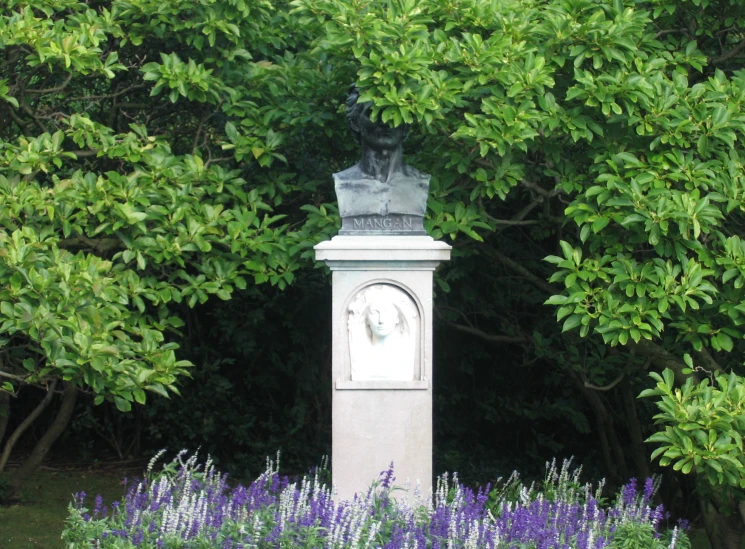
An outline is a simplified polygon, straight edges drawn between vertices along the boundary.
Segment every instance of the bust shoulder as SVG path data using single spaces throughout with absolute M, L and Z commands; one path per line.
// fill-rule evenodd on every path
M 338 182 L 343 182 L 376 181 L 375 178 L 363 171 L 359 163 L 342 171 L 333 174 L 334 180 Z M 428 182 L 431 176 L 429 174 L 422 172 L 410 165 L 405 164 L 401 167 L 401 171 L 396 173 L 393 178 L 392 182 L 409 180 L 413 179 L 423 183 Z
M 402 171 L 404 175 L 408 178 L 412 178 L 424 181 L 429 181 L 431 175 L 427 173 L 422 172 L 410 165 L 404 163 Z
M 351 182 L 364 180 L 368 180 L 373 179 L 363 172 L 360 167 L 359 163 L 358 163 L 340 172 L 334 173 L 333 176 L 334 180 L 340 182 Z

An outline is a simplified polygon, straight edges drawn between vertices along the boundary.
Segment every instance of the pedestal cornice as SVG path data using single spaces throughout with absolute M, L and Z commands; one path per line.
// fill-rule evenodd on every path
M 315 246 L 316 259 L 324 262 L 333 270 L 434 270 L 440 262 L 450 260 L 451 246 L 441 241 L 436 241 L 428 236 L 336 236 Z

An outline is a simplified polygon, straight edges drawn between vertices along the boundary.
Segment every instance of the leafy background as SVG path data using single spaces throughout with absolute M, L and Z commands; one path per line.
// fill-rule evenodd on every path
M 29 458 L 8 477 L 13 494 L 60 436 L 70 452 L 89 458 L 109 451 L 124 456 L 166 447 L 202 446 L 228 468 L 250 476 L 259 471 L 265 455 L 282 447 L 288 466 L 298 471 L 317 461 L 329 448 L 329 276 L 313 259 L 311 246 L 336 234 L 339 221 L 329 174 L 354 163 L 357 147 L 346 131 L 342 105 L 350 82 L 356 82 L 382 121 L 415 124 L 404 150 L 410 163 L 433 175 L 426 224 L 429 234 L 453 244 L 453 259 L 436 274 L 435 420 L 437 470 L 456 469 L 475 483 L 515 469 L 537 474 L 552 455 L 577 454 L 591 471 L 618 487 L 630 477 L 665 471 L 663 497 L 676 514 L 702 515 L 716 548 L 744 538 L 742 416 L 745 245 L 742 240 L 744 176 L 742 159 L 745 38 L 742 1 L 442 0 L 299 0 L 273 3 L 265 0 L 90 0 L 7 1 L 0 18 L 0 434 L 5 436 L 0 472 L 13 454 Z

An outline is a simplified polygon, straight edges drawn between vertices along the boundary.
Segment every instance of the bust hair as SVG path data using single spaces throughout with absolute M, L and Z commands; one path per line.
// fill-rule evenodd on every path
M 358 123 L 359 116 L 361 115 L 364 104 L 358 102 L 360 95 L 355 83 L 350 85 L 348 97 L 346 101 L 346 115 L 349 128 L 355 140 L 360 144 L 361 138 Z
M 361 143 L 361 138 L 358 119 L 362 114 L 364 108 L 367 103 L 359 103 L 360 94 L 355 82 L 349 86 L 349 94 L 345 103 L 347 120 L 349 129 L 357 143 Z M 409 125 L 405 123 L 404 140 L 408 135 L 409 129 Z

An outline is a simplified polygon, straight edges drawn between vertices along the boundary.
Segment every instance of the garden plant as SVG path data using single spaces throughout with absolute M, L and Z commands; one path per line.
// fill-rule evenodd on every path
M 580 469 L 572 469 L 570 460 L 565 460 L 558 469 L 555 462 L 548 464 L 546 477 L 539 490 L 522 485 L 515 474 L 494 490 L 487 487 L 473 491 L 460 484 L 456 475 L 442 475 L 434 494 L 420 494 L 415 486 L 395 487 L 393 463 L 367 491 L 350 501 L 334 499 L 331 488 L 321 480 L 322 468 L 294 482 L 280 475 L 270 460 L 266 471 L 248 487 L 230 487 L 225 476 L 217 472 L 209 460 L 202 466 L 195 455 L 186 459 L 183 453 L 155 473 L 152 461 L 145 480 L 133 484 L 125 498 L 107 508 L 99 497 L 88 509 L 85 494 L 76 495 L 63 537 L 68 549 L 163 548 L 168 549 L 286 547 L 290 548 L 479 549 L 690 549 L 683 524 L 665 531 L 665 511 L 651 502 L 656 488 L 651 478 L 639 487 L 634 479 L 627 484 L 612 505 L 602 505 L 602 483 L 597 487 L 579 482 Z

